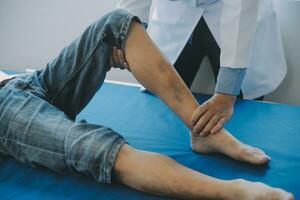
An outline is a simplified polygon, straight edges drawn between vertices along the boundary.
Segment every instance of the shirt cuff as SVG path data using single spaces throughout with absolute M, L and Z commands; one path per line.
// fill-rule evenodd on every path
M 216 93 L 221 93 L 231 95 L 235 95 L 235 96 L 239 95 L 241 88 L 242 83 L 244 79 L 246 71 L 246 68 L 235 68 L 225 67 L 221 67 L 218 75 L 217 82 L 215 90 Z

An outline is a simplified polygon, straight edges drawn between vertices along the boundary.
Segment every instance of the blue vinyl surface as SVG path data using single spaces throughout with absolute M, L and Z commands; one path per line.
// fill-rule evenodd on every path
M 260 181 L 270 185 L 283 188 L 293 193 L 296 199 L 300 199 L 300 121 L 300 107 L 287 105 L 249 101 L 240 101 L 236 103 L 234 115 L 226 125 L 227 129 L 239 139 L 248 144 L 260 147 L 273 158 L 267 166 L 255 166 L 239 162 L 220 155 L 202 155 L 192 152 L 189 145 L 188 130 L 174 113 L 156 97 L 148 93 L 140 93 L 139 88 L 105 83 L 98 93 L 77 119 L 85 119 L 90 123 L 96 123 L 110 127 L 122 134 L 132 146 L 145 150 L 159 152 L 167 155 L 187 166 L 214 177 L 225 179 L 243 178 L 254 181 Z M 125 186 L 115 184 L 111 185 L 99 184 L 87 178 L 60 175 L 46 169 L 32 169 L 9 158 L 0 163 L 0 200 L 42 199 L 46 200 L 51 199 L 59 200 L 64 199 L 106 199 L 110 200 L 125 199 L 139 200 L 154 199 L 169 199 L 137 192 Z M 201 102 L 206 98 L 196 94 L 197 99 Z

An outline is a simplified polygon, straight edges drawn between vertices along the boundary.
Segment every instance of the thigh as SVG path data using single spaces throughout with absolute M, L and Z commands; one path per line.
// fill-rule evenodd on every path
M 44 100 L 46 97 L 45 92 L 40 88 L 30 85 L 26 80 L 27 76 L 26 75 L 21 78 L 16 78 L 8 82 L 5 86 L 0 89 L 0 152 L 6 155 L 9 155 L 22 162 L 33 166 L 38 165 L 46 165 L 48 167 L 57 171 L 65 171 L 66 165 L 64 154 L 64 135 L 67 131 L 67 126 L 64 125 L 70 121 L 66 115 Z
M 122 49 L 124 44 L 123 45 L 131 20 L 136 18 L 127 12 L 120 10 L 116 10 L 104 16 L 94 23 L 89 26 L 82 34 L 82 35 L 62 50 L 58 56 L 52 61 L 47 64 L 46 68 L 36 73 L 31 77 L 31 81 L 46 90 L 49 95 L 49 99 L 53 105 L 64 111 L 69 116 L 74 119 L 77 114 L 85 107 L 94 95 L 96 91 L 100 88 L 104 80 L 106 73 L 109 68 L 109 58 L 111 54 L 113 45 Z
M 215 81 L 216 83 L 220 68 L 220 55 L 221 51 L 220 48 L 211 32 L 203 17 L 203 19 L 201 21 L 201 31 L 199 32 L 199 36 L 203 38 L 205 38 L 205 45 L 206 52 L 211 64 L 214 75 Z M 240 99 L 243 99 L 243 94 L 241 90 L 240 93 L 237 97 Z
M 211 64 L 214 76 L 215 81 L 216 83 L 218 75 L 220 68 L 220 55 L 221 51 L 215 39 L 210 30 L 203 17 L 202 17 L 199 22 L 194 32 L 194 37 L 199 38 L 198 42 L 196 39 L 195 45 L 200 46 L 197 48 L 202 48 L 204 52 L 208 57 Z M 243 98 L 242 90 L 238 96 L 238 98 L 243 99 Z
M 174 66 L 176 70 L 187 86 L 190 88 L 200 67 L 201 63 L 202 59 L 203 61 L 204 54 L 201 53 L 203 52 L 195 51 L 191 44 L 187 43 L 175 63 Z
M 204 44 L 206 51 L 206 53 L 210 61 L 214 75 L 215 81 L 217 81 L 217 77 L 219 72 L 220 66 L 220 55 L 221 51 L 219 46 L 216 41 L 207 24 L 204 19 L 203 17 L 201 20 L 201 31 L 199 31 L 199 37 L 205 38 L 205 44 Z
M 78 173 L 89 176 L 100 182 L 110 182 L 111 172 L 115 158 L 121 145 L 125 143 L 125 139 L 112 130 L 103 126 L 83 123 L 77 123 L 70 119 L 70 117 L 46 101 L 47 97 L 42 89 L 34 86 L 27 82 L 25 77 L 23 78 L 17 78 L 11 81 L 0 89 L 0 153 L 11 156 L 24 163 L 35 167 L 40 166 L 46 167 L 61 173 Z
M 202 61 L 205 55 L 205 50 L 203 37 L 199 37 L 198 31 L 199 32 L 201 28 L 201 20 L 200 20 L 192 34 L 191 38 L 190 39 L 186 44 L 184 48 L 175 63 L 174 66 L 177 71 L 188 87 L 192 87 L 191 86 L 196 75 L 200 67 Z

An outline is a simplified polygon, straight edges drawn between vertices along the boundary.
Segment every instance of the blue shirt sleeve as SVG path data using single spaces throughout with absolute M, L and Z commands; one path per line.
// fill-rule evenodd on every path
M 235 95 L 235 96 L 239 95 L 241 88 L 242 83 L 244 79 L 246 72 L 246 68 L 235 68 L 225 67 L 221 67 L 218 74 L 217 83 L 215 88 L 215 92 L 218 93 L 226 94 L 231 95 Z

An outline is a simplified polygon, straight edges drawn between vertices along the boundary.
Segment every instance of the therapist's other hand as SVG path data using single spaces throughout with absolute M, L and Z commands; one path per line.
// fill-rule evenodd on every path
M 109 62 L 110 66 L 111 67 L 116 68 L 120 68 L 121 70 L 126 69 L 130 71 L 130 68 L 125 58 L 125 56 L 122 50 L 117 48 L 118 47 L 113 47 L 112 54 L 111 54 Z M 110 71 L 110 68 L 109 69 Z
M 220 131 L 224 124 L 231 116 L 233 112 L 233 105 L 235 101 L 236 97 L 236 96 L 229 95 L 217 93 L 215 93 L 212 97 L 197 108 L 194 112 L 192 116 L 191 123 L 193 127 L 192 132 L 193 134 L 197 134 L 201 136 L 206 136 L 217 132 Z

